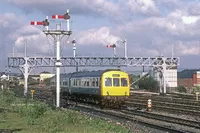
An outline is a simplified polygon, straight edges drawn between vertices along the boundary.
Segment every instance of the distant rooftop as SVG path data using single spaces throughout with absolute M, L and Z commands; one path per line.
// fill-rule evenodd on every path
M 187 69 L 183 70 L 179 72 L 178 73 L 177 77 L 180 78 L 193 78 L 193 74 L 194 74 L 198 71 L 200 71 L 200 69 Z
M 46 71 L 44 71 L 39 74 L 50 74 L 50 72 Z

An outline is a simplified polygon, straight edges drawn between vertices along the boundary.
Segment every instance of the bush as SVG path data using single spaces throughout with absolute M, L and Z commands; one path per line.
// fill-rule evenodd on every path
M 177 88 L 178 92 L 182 92 L 186 93 L 187 91 L 187 90 L 184 86 L 180 86 Z
M 80 123 L 81 120 L 80 117 L 78 117 L 76 112 L 65 112 L 57 110 L 57 112 L 51 110 L 47 112 L 43 117 L 45 117 L 45 119 L 43 119 L 42 123 L 44 123 L 44 124 L 40 126 L 45 132 L 50 132 L 54 133 L 55 132 L 59 132 L 63 130 L 64 130 L 65 124 L 70 124 L 74 125 L 75 124 Z
M 22 116 L 26 117 L 27 120 L 29 124 L 30 124 L 34 125 L 37 119 L 38 118 L 42 115 L 48 110 L 48 106 L 46 104 L 42 103 L 32 103 L 32 104 L 27 102 L 26 104 L 20 104 L 17 106 L 16 106 L 14 110 L 16 111 Z
M 200 86 L 195 86 L 197 87 L 192 88 L 192 92 L 191 93 L 195 94 L 196 92 L 200 92 Z
M 14 93 L 12 91 L 6 90 L 2 90 L 4 91 L 0 91 L 0 99 L 1 103 L 0 101 L 0 106 L 4 108 L 8 106 L 15 100 Z
M 156 80 L 151 77 L 146 77 L 148 78 L 145 78 L 139 81 L 138 85 L 140 89 L 145 89 L 149 91 L 156 92 L 159 90 L 159 84 Z
M 24 89 L 19 87 L 15 88 L 13 88 L 12 91 L 14 92 L 15 96 L 16 96 L 20 97 L 24 95 Z

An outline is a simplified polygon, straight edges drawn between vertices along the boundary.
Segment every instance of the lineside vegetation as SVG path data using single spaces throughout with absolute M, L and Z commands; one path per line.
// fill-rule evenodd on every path
M 53 108 L 46 104 L 28 99 L 16 97 L 16 94 L 12 91 L 4 91 L 0 90 L 0 129 L 11 129 L 20 133 L 55 133 L 59 132 L 68 133 L 120 133 L 130 133 L 132 132 L 122 125 L 118 125 L 112 122 L 110 122 L 97 118 L 90 117 L 82 114 L 76 111 L 69 110 L 65 111 L 58 109 Z

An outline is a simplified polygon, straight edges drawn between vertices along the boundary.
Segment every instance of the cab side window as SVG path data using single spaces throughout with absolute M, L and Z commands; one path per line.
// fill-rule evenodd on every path
M 126 78 L 121 78 L 121 86 L 125 86 L 123 87 L 128 86 L 128 83 Z
M 112 86 L 112 78 L 105 78 L 105 86 Z

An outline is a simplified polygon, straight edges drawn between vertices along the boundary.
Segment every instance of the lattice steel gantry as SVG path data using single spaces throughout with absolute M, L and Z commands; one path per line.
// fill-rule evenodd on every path
M 77 67 L 75 66 L 84 67 L 119 67 L 117 66 L 124 67 L 129 67 L 127 66 L 136 67 L 144 66 L 149 67 L 154 67 L 159 69 L 162 75 L 163 84 L 164 92 L 161 93 L 166 93 L 166 70 L 171 68 L 176 67 L 179 65 L 179 58 L 171 57 L 146 57 L 127 57 L 129 58 L 121 57 L 80 57 L 76 56 L 78 57 L 62 57 L 61 56 L 60 61 L 62 65 L 59 67 Z M 27 62 L 29 66 L 38 67 L 55 67 L 56 62 L 57 62 L 56 58 L 48 57 L 29 57 L 29 58 Z M 25 61 L 24 57 L 8 57 L 8 66 L 11 67 L 17 68 L 24 65 L 26 61 Z
M 59 67 L 77 67 L 75 66 L 84 67 L 118 67 L 116 66 L 125 67 L 129 66 L 134 67 L 138 67 L 142 66 L 151 67 L 162 67 L 164 63 L 165 64 L 166 64 L 167 69 L 172 68 L 170 67 L 175 67 L 179 65 L 179 58 L 163 57 L 146 57 L 148 58 L 142 57 L 127 57 L 129 58 L 121 57 L 82 57 L 76 56 L 78 57 L 61 57 L 59 61 L 63 64 Z M 28 64 L 34 67 L 55 67 L 56 59 L 57 58 L 49 57 L 29 57 L 28 61 L 27 59 Z M 8 57 L 8 66 L 10 67 L 17 68 L 21 65 L 25 65 L 25 61 L 24 57 Z

